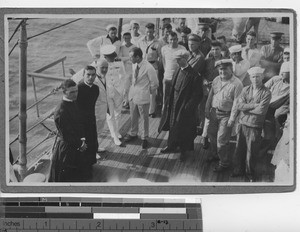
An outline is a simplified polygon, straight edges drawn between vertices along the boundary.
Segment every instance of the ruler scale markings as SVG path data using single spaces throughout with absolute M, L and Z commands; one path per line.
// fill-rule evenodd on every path
M 36 198 L 30 198 L 20 202 L 19 214 L 14 214 L 14 219 L 23 220 L 17 217 L 25 214 L 29 219 L 22 218 L 31 232 L 37 229 L 38 232 L 43 232 L 56 230 L 59 231 L 74 231 L 91 230 L 104 232 L 105 230 L 110 231 L 122 231 L 130 232 L 127 230 L 140 231 L 162 231 L 175 230 L 179 232 L 180 230 L 187 231 L 193 230 L 198 231 L 202 230 L 202 215 L 201 204 L 196 201 L 186 203 L 182 200 L 170 199 L 131 199 L 109 198 L 100 199 L 98 198 L 80 198 L 87 206 L 78 207 L 82 202 L 78 203 L 75 198 L 58 198 L 65 201 L 59 208 L 55 199 L 39 198 L 40 202 L 36 202 Z M 115 215 L 116 220 L 102 219 L 93 219 L 98 211 L 110 214 L 110 216 Z M 6 217 L 10 216 L 6 211 L 13 213 L 19 208 L 14 206 L 0 208 L 0 212 L 4 209 Z M 15 230 L 28 230 L 25 228 L 11 228 L 1 220 L 6 229 Z M 2 201 L 3 205 L 8 202 L 15 204 L 16 198 Z M 35 225 L 28 223 L 28 219 L 36 220 L 39 219 Z M 43 219 L 44 216 L 50 216 L 50 219 Z M 129 218 L 134 215 L 136 219 Z M 34 218 L 29 218 L 39 214 Z M 107 205 L 110 207 L 102 207 Z M 40 203 L 36 208 L 37 203 Z M 43 213 L 44 210 L 47 214 Z

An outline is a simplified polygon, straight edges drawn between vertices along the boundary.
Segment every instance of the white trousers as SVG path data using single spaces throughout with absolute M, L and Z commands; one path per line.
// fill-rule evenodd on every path
M 112 98 L 108 97 L 107 101 L 108 99 L 109 114 L 107 114 L 107 122 L 112 138 L 115 139 L 119 137 L 120 135 L 119 131 L 120 123 L 121 116 L 122 104 L 123 99 L 121 95 L 119 95 L 115 94 L 114 98 Z

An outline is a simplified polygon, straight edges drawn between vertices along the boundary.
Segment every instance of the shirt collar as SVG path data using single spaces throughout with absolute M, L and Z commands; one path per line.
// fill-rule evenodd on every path
M 112 38 L 108 35 L 105 37 L 111 40 L 110 41 L 112 42 L 112 44 L 119 40 L 118 36 L 117 38 L 116 36 L 114 40 L 110 39 Z
M 85 84 L 91 88 L 93 85 L 94 84 L 90 85 L 84 81 L 84 85 Z

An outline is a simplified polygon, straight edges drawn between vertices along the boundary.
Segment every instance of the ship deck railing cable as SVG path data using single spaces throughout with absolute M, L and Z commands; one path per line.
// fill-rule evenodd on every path
M 28 129 L 27 129 L 26 133 L 30 132 L 32 130 L 36 127 L 41 124 L 48 119 L 53 116 L 54 112 L 54 109 L 56 108 L 51 109 L 48 113 L 47 112 L 45 117 L 44 117 Z M 12 144 L 19 139 L 19 135 L 18 135 L 10 142 L 10 146 Z
M 59 91 L 60 87 L 59 85 L 58 87 L 57 87 L 52 90 L 46 95 L 38 101 L 31 105 L 27 108 L 27 112 L 29 110 L 44 100 L 50 96 L 55 94 Z M 16 118 L 18 117 L 19 113 L 16 114 L 12 117 L 9 119 L 9 123 L 10 122 Z
M 81 18 L 77 19 L 76 19 L 64 24 L 58 26 L 45 31 L 29 37 L 27 37 L 27 41 L 38 36 L 42 35 L 57 29 L 67 25 L 75 22 L 81 20 Z M 9 54 L 10 56 L 11 54 L 15 48 L 19 43 L 19 40 L 18 40 L 10 51 Z M 20 25 L 22 23 L 21 21 Z M 23 19 L 26 20 L 28 19 Z

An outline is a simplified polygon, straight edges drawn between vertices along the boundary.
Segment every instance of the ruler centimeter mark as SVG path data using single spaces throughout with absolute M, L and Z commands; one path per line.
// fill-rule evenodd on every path
M 82 231 L 86 230 L 103 231 L 168 231 L 203 231 L 202 226 L 202 212 L 199 198 L 194 203 L 173 199 L 119 199 L 85 198 L 81 199 L 77 198 L 6 198 L 0 198 L 0 231 L 14 232 L 19 231 L 49 231 Z M 106 213 L 108 218 L 102 218 Z M 114 219 L 110 218 L 114 214 Z

